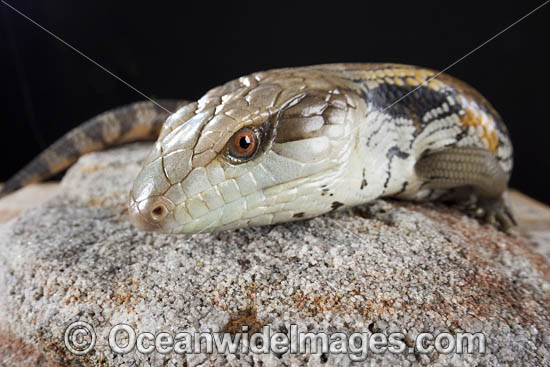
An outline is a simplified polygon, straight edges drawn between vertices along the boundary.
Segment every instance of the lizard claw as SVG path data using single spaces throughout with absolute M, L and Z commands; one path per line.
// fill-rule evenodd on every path
M 500 197 L 488 199 L 479 199 L 474 208 L 473 216 L 498 228 L 507 233 L 510 233 L 510 229 L 517 224 L 506 198 L 504 194 Z

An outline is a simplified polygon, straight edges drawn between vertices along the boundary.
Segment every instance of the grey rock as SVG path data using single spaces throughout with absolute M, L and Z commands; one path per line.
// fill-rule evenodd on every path
M 302 222 L 208 234 L 176 236 L 138 232 L 128 223 L 125 204 L 129 187 L 151 145 L 139 144 L 84 156 L 64 177 L 58 196 L 0 226 L 0 366 L 44 365 L 123 366 L 224 366 L 347 366 L 351 365 L 404 366 L 494 366 L 505 365 L 550 366 L 550 267 L 547 259 L 533 251 L 528 241 L 518 235 L 507 235 L 440 204 L 419 204 L 380 200 L 367 206 L 333 213 Z M 352 363 L 348 354 L 298 353 L 171 354 L 131 352 L 120 356 L 108 347 L 109 331 L 117 324 L 128 324 L 137 334 L 166 332 L 173 336 L 180 332 L 242 332 L 247 324 L 250 336 L 267 324 L 275 332 L 289 333 L 295 327 L 302 332 L 404 334 L 405 353 L 368 353 L 364 361 Z M 435 351 L 425 354 L 413 351 L 415 337 L 423 333 L 482 332 L 486 338 L 486 353 L 443 354 Z M 63 341 L 68 326 L 77 321 L 89 322 L 97 336 L 95 349 L 81 356 L 72 354 Z

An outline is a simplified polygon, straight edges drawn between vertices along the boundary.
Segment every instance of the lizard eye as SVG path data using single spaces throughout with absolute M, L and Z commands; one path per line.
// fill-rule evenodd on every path
M 259 140 L 255 131 L 247 127 L 244 127 L 235 133 L 231 138 L 229 142 L 229 155 L 233 158 L 240 160 L 247 160 L 251 158 L 256 151 L 259 144 Z

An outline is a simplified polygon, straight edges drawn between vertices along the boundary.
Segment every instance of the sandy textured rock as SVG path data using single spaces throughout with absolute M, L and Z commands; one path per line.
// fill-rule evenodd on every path
M 276 331 L 287 332 L 295 323 L 301 331 L 404 333 L 408 351 L 420 332 L 483 332 L 487 338 L 486 354 L 400 353 L 368 354 L 366 361 L 354 365 L 410 366 L 421 365 L 447 366 L 550 365 L 550 269 L 548 260 L 534 251 L 528 240 L 516 235 L 506 235 L 439 204 L 416 205 L 397 201 L 377 201 L 371 205 L 290 224 L 190 236 L 173 236 L 138 232 L 128 223 L 124 204 L 130 184 L 151 145 L 143 144 L 85 156 L 63 179 L 58 197 L 0 226 L 0 365 L 108 365 L 119 366 L 146 365 L 186 366 L 205 365 L 322 366 L 351 365 L 345 354 L 187 354 L 133 353 L 115 356 L 106 344 L 111 326 L 125 322 L 138 332 L 221 331 L 237 332 L 246 324 L 254 331 L 268 324 Z M 83 356 L 74 356 L 63 343 L 66 327 L 74 321 L 87 321 L 97 332 L 96 349 Z
M 513 207 L 515 216 L 518 222 L 518 232 L 524 237 L 530 240 L 535 250 L 550 259 L 550 207 L 534 200 L 516 191 L 512 191 L 510 197 Z
M 40 184 L 33 184 L 25 187 L 20 190 L 5 197 L 0 200 L 0 222 L 4 222 L 17 216 L 25 210 L 35 207 L 48 200 L 57 194 L 59 185 L 56 183 L 42 183 Z

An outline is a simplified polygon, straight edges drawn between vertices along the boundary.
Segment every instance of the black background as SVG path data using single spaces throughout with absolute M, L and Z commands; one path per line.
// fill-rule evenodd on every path
M 542 1 L 506 2 L 376 1 L 214 2 L 38 1 L 6 0 L 12 5 L 147 95 L 157 98 L 178 98 L 197 99 L 209 89 L 236 77 L 260 70 L 281 67 L 336 62 L 392 62 L 421 65 L 440 70 L 446 67 L 544 2 Z M 1 181 L 5 180 L 66 131 L 99 112 L 144 98 L 140 95 L 5 6 L 0 3 L 2 26 L 0 30 L 0 72 L 2 83 L 2 121 L 0 155 L 2 159 Z M 450 69 L 448 73 L 466 81 L 486 96 L 500 113 L 509 127 L 516 152 L 512 186 L 546 203 L 550 202 L 549 124 L 550 84 L 549 32 L 550 5 L 547 5 Z

